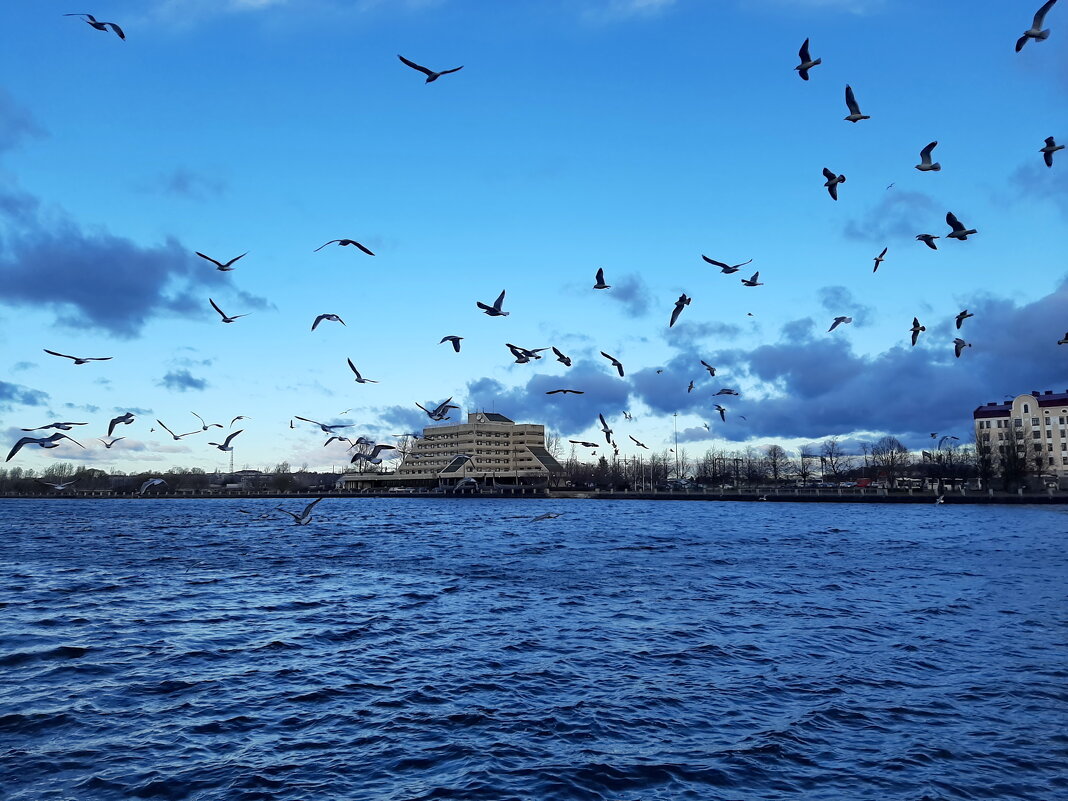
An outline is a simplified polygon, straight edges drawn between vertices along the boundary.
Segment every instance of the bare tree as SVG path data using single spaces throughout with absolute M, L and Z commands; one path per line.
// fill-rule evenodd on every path
M 817 457 L 815 450 L 815 446 L 810 444 L 800 446 L 797 450 L 797 471 L 798 477 L 803 484 L 807 484 L 812 473 L 812 467 Z
M 786 450 L 777 444 L 773 444 L 765 447 L 765 454 L 764 463 L 772 482 L 779 484 L 783 480 L 789 469 L 789 459 Z
M 871 456 L 874 464 L 879 470 L 881 474 L 885 474 L 889 487 L 894 487 L 897 481 L 912 462 L 911 452 L 894 436 L 885 436 L 871 445 Z
M 843 474 L 854 467 L 854 458 L 846 453 L 836 437 L 831 437 L 823 442 L 820 449 L 821 463 L 825 474 L 830 473 L 835 482 L 839 481 Z

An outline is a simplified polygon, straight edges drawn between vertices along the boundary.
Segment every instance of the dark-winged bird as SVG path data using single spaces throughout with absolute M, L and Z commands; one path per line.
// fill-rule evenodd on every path
M 444 75 L 456 72 L 463 68 L 463 64 L 459 67 L 436 72 L 413 62 L 398 54 L 398 58 L 406 65 L 413 69 L 423 73 L 427 76 L 425 83 L 429 83 L 434 81 Z
M 200 252 L 195 252 L 196 255 L 216 265 L 216 269 L 220 271 L 231 271 L 234 269 L 233 264 L 245 256 L 249 252 L 246 252 L 223 263 Z
M 601 350 L 601 355 L 610 361 L 617 370 L 620 377 L 624 377 L 624 369 L 622 363 L 614 357 L 602 351 Z
M 505 298 L 506 290 L 502 291 L 492 306 L 489 306 L 481 302 L 476 302 L 476 306 L 481 309 L 487 316 L 508 316 L 509 312 L 505 312 L 501 310 Z
M 911 332 L 912 347 L 916 345 L 920 333 L 926 331 L 926 327 L 921 325 L 916 317 L 914 317 L 913 324 L 910 330 Z
M 598 268 L 595 279 L 596 282 L 593 288 L 598 290 L 610 288 L 610 285 L 605 283 L 603 268 Z
M 874 258 L 874 266 L 873 273 L 877 271 L 882 262 L 885 261 L 885 256 L 888 251 L 888 247 L 884 247 L 882 251 L 878 256 Z
M 75 365 L 80 365 L 85 364 L 91 361 L 97 361 L 110 360 L 114 357 L 80 357 L 72 356 L 52 351 L 47 349 L 42 349 L 48 354 L 73 360 Z
M 354 246 L 366 254 L 372 256 L 376 255 L 372 251 L 357 241 L 350 239 L 336 239 L 334 240 L 330 240 L 314 250 L 313 252 L 317 252 L 328 245 L 336 243 L 340 246 Z
M 745 266 L 753 261 L 752 258 L 739 264 L 731 265 L 715 260 L 709 258 L 702 254 L 702 259 L 711 265 L 719 267 L 724 274 L 731 274 L 737 272 L 741 266 Z
M 460 353 L 460 341 L 464 338 L 456 335 L 450 335 L 444 337 L 440 340 L 439 345 L 449 340 L 455 352 Z
M 682 311 L 686 306 L 690 305 L 692 298 L 683 293 L 676 302 L 670 318 L 669 327 L 673 327 Z
M 1016 52 L 1020 52 L 1029 39 L 1033 39 L 1037 41 L 1041 41 L 1048 38 L 1050 31 L 1047 29 L 1043 30 L 1042 27 L 1045 23 L 1045 17 L 1058 0 L 1049 0 L 1041 6 L 1041 7 L 1035 15 L 1030 29 L 1024 32 L 1022 36 L 1017 40 L 1015 48 Z
M 125 40 L 126 36 L 120 26 L 116 23 L 99 21 L 95 19 L 93 15 L 85 13 L 68 13 L 63 16 L 79 16 L 83 17 L 85 22 L 98 31 L 103 31 L 112 30 L 120 39 Z
M 810 55 L 810 43 L 807 37 L 799 50 L 799 55 L 801 63 L 794 68 L 803 80 L 809 81 L 809 70 L 815 66 L 822 63 L 820 58 L 813 60 Z
M 1043 155 L 1044 161 L 1048 168 L 1053 166 L 1053 153 L 1066 148 L 1066 145 L 1057 145 L 1053 136 L 1045 138 L 1045 146 L 1040 151 Z
M 584 394 L 584 391 L 575 390 L 571 389 L 555 389 L 557 390 L 548 391 L 544 394 L 550 395 L 559 394 Z
M 967 229 L 952 212 L 947 212 L 946 219 L 952 230 L 947 236 L 949 238 L 954 238 L 962 241 L 966 240 L 969 236 L 977 233 L 977 229 Z
M 843 119 L 854 123 L 863 120 L 870 119 L 871 116 L 863 115 L 855 98 L 854 93 L 850 85 L 846 85 L 845 92 L 845 101 L 850 114 Z
M 551 348 L 553 352 L 556 356 L 558 361 L 568 367 L 572 367 L 572 362 L 571 358 L 565 355 L 558 349 L 555 346 Z
M 838 185 L 846 181 L 846 175 L 837 175 L 825 167 L 823 170 L 823 176 L 827 179 L 824 185 L 827 189 L 831 197 L 836 201 L 838 200 L 838 193 L 837 189 Z
M 964 320 L 970 317 L 974 316 L 974 314 L 969 312 L 966 308 L 956 316 L 955 320 L 957 330 L 961 329 L 962 324 Z
M 932 141 L 922 149 L 920 154 L 922 162 L 914 167 L 920 171 L 941 171 L 941 164 L 932 160 L 932 151 L 938 145 L 938 141 Z

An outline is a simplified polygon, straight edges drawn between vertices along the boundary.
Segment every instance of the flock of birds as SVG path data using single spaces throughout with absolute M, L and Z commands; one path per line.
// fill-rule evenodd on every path
M 297 415 L 294 419 L 317 425 L 329 437 L 325 444 L 340 440 L 358 451 L 350 460 L 379 464 L 384 451 L 397 450 L 396 446 L 377 443 L 362 437 L 352 440 L 338 433 L 353 424 L 325 424 Z M 63 432 L 88 423 L 74 422 L 57 422 L 22 430 L 28 432 L 56 429 L 47 437 L 21 437 L 9 451 L 7 462 L 29 445 L 51 450 L 67 439 L 84 449 L 82 444 Z M 1046 16 L 1059 0 L 1047 0 L 1036 13 L 1030 26 L 1015 43 L 1017 53 L 1030 41 L 1045 41 L 1051 32 L 1044 28 Z M 810 39 L 806 39 L 799 50 L 800 62 L 794 68 L 802 80 L 809 81 L 811 72 L 823 63 L 811 55 Z M 63 16 L 79 17 L 96 31 L 111 32 L 124 41 L 127 35 L 118 23 L 99 20 L 89 13 L 71 13 Z M 952 211 L 945 216 L 950 230 L 944 237 L 964 242 L 979 231 L 962 223 Z M 424 75 L 427 84 L 461 70 L 463 66 L 435 71 L 397 54 L 402 64 Z M 914 168 L 923 173 L 939 172 L 943 166 L 933 158 L 938 142 L 934 140 L 920 150 L 920 161 Z M 849 113 L 844 120 L 855 124 L 872 118 L 862 112 L 852 85 L 845 85 L 845 103 Z M 451 411 L 460 408 L 449 398 L 432 408 L 416 404 L 433 422 L 449 420 Z M 516 363 L 525 364 L 542 358 L 541 353 L 551 348 L 526 348 L 505 342 Z M 836 202 L 847 177 L 824 167 L 824 185 L 830 197 Z M 99 440 L 109 449 L 124 437 L 112 437 L 117 426 L 132 424 L 135 415 L 128 413 L 110 419 L 106 437 Z M 476 307 L 489 317 L 507 317 L 510 312 L 503 310 L 507 291 L 503 289 L 491 305 L 477 300 Z M 372 258 L 375 253 L 355 239 L 337 237 L 314 249 L 317 253 L 328 246 L 351 247 Z M 207 422 L 194 412 L 201 425 L 198 429 L 179 435 L 157 418 L 156 424 L 176 441 L 223 425 Z M 231 272 L 247 252 L 223 262 L 196 250 L 194 254 L 212 264 L 220 272 Z M 726 274 L 734 274 L 754 260 L 731 264 L 702 255 L 703 261 Z M 1048 136 L 1040 151 L 1047 167 L 1053 167 L 1055 153 L 1066 148 Z M 693 299 L 682 292 L 670 313 L 668 328 L 674 326 Z M 113 358 L 75 356 L 45 349 L 46 353 L 82 365 Z M 210 297 L 207 301 L 226 325 L 248 316 L 248 313 L 229 315 Z M 222 452 L 232 452 L 233 442 L 245 429 L 229 432 L 222 442 L 208 443 Z M 280 508 L 298 524 L 307 524 L 318 498 L 298 514 Z M 346 323 L 337 313 L 317 314 L 311 325 L 312 332 L 323 322 Z M 604 351 L 599 351 L 621 378 L 626 375 L 623 362 Z M 619 452 L 606 418 L 600 413 L 599 422 L 607 443 Z M 603 268 L 596 270 L 593 290 L 610 291 Z M 928 329 L 914 317 L 910 330 L 912 346 L 916 345 L 920 334 Z M 914 238 L 936 251 L 938 235 L 922 232 Z M 459 354 L 464 336 L 444 335 L 439 344 L 448 343 Z M 346 361 L 358 384 L 378 383 L 362 375 L 350 358 Z M 167 484 L 162 478 L 151 478 L 140 487 L 140 494 Z M 763 286 L 758 270 L 749 278 L 741 278 L 741 285 L 752 288 Z M 838 315 L 832 320 L 828 333 L 853 321 L 849 315 Z M 956 358 L 971 345 L 959 336 L 952 341 Z M 551 347 L 557 361 L 571 368 L 572 359 L 555 346 Z M 547 391 L 548 395 L 584 394 L 584 390 L 564 387 Z M 887 247 L 874 258 L 874 273 L 886 262 Z M 956 328 L 960 330 L 963 322 L 974 315 L 966 309 L 956 316 Z M 596 448 L 599 444 L 580 440 L 569 440 L 578 446 Z M 709 376 L 716 376 L 716 367 L 700 359 Z M 717 403 L 713 407 L 725 422 L 727 409 Z M 738 391 L 724 387 L 715 395 L 738 395 Z M 56 490 L 63 490 L 74 482 L 50 483 Z M 648 450 L 648 446 L 630 435 L 635 446 Z M 239 415 L 231 420 L 230 427 L 246 417 Z M 1068 344 L 1068 331 L 1058 344 Z M 687 391 L 692 392 L 696 384 L 691 379 Z M 415 438 L 418 434 L 394 435 Z M 624 412 L 625 419 L 632 419 L 630 413 Z

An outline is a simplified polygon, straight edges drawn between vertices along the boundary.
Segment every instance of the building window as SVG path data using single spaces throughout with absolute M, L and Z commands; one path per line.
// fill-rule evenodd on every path
M 1022 427 L 1023 422 L 1022 418 L 1017 418 L 1013 420 L 1015 427 L 1019 428 Z
M 1025 403 L 1023 406 L 1023 413 L 1026 414 L 1030 414 L 1029 408 L 1029 404 Z

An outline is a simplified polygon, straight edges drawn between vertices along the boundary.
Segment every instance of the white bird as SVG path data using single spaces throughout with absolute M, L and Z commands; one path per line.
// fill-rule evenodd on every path
M 845 316 L 839 316 L 835 317 L 829 329 L 828 328 L 828 333 L 832 331 L 837 327 L 842 324 L 847 324 L 852 322 L 852 318 Z
M 958 337 L 954 339 L 955 356 L 959 358 L 964 347 L 972 347 L 971 344 Z
M 249 316 L 249 313 L 231 316 L 227 316 L 209 296 L 209 302 L 216 312 L 220 314 L 222 323 L 233 323 L 235 320 L 245 316 Z
M 384 444 L 374 444 L 372 451 L 368 454 L 360 453 L 356 453 L 349 462 L 352 463 L 362 460 L 372 464 L 379 464 L 383 461 L 378 455 L 384 450 L 398 450 L 395 446 Z
M 947 212 L 946 219 L 952 230 L 947 236 L 949 238 L 954 238 L 962 241 L 966 240 L 969 236 L 977 233 L 977 229 L 966 229 L 965 227 L 952 212 Z
M 754 287 L 764 285 L 763 283 L 758 281 L 759 275 L 759 270 L 749 279 L 741 279 L 742 284 L 749 287 Z
M 141 486 L 139 492 L 140 495 L 144 495 L 149 488 L 160 485 L 168 486 L 167 482 L 160 478 L 152 478 L 145 481 Z
M 97 439 L 104 444 L 106 449 L 110 449 L 115 443 L 126 438 L 124 437 L 119 437 L 111 440 L 110 442 L 104 439 Z
M 85 22 L 98 31 L 103 31 L 112 30 L 120 39 L 125 40 L 125 34 L 118 24 L 110 22 L 98 21 L 93 15 L 85 13 L 68 13 L 63 16 L 79 16 L 83 17 Z
M 108 437 L 112 437 L 115 427 L 119 424 L 128 425 L 135 421 L 134 415 L 128 412 L 127 413 L 111 419 L 109 423 L 107 435 Z
M 702 254 L 702 259 L 711 265 L 719 267 L 724 274 L 731 274 L 737 272 L 741 266 L 745 266 L 753 261 L 752 258 L 742 263 L 731 265 L 712 259 Z
M 938 145 L 938 141 L 932 141 L 922 149 L 920 154 L 922 162 L 914 167 L 920 171 L 940 171 L 941 167 L 940 163 L 932 161 L 932 151 Z
M 230 443 L 236 436 L 243 432 L 243 429 L 231 433 L 227 436 L 222 444 L 214 442 L 210 442 L 207 444 L 215 446 L 221 451 L 228 452 L 233 451 L 233 447 Z
M 249 253 L 246 252 L 223 263 L 200 252 L 195 252 L 196 255 L 216 265 L 216 269 L 219 271 L 231 271 L 235 269 L 232 265 Z
M 563 364 L 567 367 L 572 367 L 572 361 L 569 357 L 565 355 L 558 349 L 554 345 L 551 349 L 556 356 L 557 357 L 557 361 Z
M 346 325 L 339 315 L 330 313 L 331 314 L 321 314 L 316 317 L 311 328 L 313 332 L 321 322 L 325 320 L 330 321 L 335 321 L 341 323 L 342 325 Z
M 611 444 L 611 436 L 613 432 L 611 428 L 608 425 L 603 415 L 599 413 L 598 417 L 601 425 L 601 430 L 605 435 L 607 443 Z
M 916 240 L 924 242 L 930 249 L 937 250 L 937 246 L 934 241 L 940 237 L 927 233 L 926 233 L 915 236 Z
M 355 240 L 344 238 L 346 239 L 340 239 L 330 240 L 314 250 L 313 252 L 317 252 L 327 246 L 336 243 L 341 247 L 348 246 L 354 246 L 367 255 L 374 256 L 375 254 L 365 246 Z
M 378 381 L 364 378 L 362 376 L 349 357 L 347 361 L 350 368 L 355 375 L 355 381 L 360 384 L 371 383 L 379 383 Z
M 838 185 L 846 181 L 846 175 L 837 175 L 825 167 L 823 170 L 823 175 L 827 180 L 824 185 L 827 189 L 831 197 L 836 201 L 838 200 L 838 193 L 837 189 Z
M 606 284 L 604 278 L 604 272 L 603 268 L 598 268 L 595 278 L 596 283 L 592 288 L 600 290 L 610 288 L 610 285 Z
M 210 427 L 215 427 L 224 428 L 221 424 L 212 423 L 214 424 L 207 424 L 203 418 L 198 414 L 194 412 L 191 412 L 194 416 L 198 418 L 202 425 L 201 431 L 208 431 Z
M 1050 33 L 1049 29 L 1043 30 L 1042 27 L 1045 23 L 1045 16 L 1055 4 L 1058 0 L 1049 0 L 1041 6 L 1041 7 L 1035 15 L 1030 29 L 1024 32 L 1022 36 L 1017 40 L 1015 48 L 1016 52 L 1020 52 L 1029 39 L 1033 39 L 1037 41 L 1041 41 L 1047 39 Z
M 505 312 L 501 310 L 505 298 L 506 290 L 502 291 L 492 306 L 489 306 L 481 302 L 476 302 L 476 306 L 481 309 L 487 316 L 508 316 L 509 312 Z
M 320 496 L 307 505 L 299 515 L 276 506 L 276 510 L 284 513 L 292 517 L 296 525 L 306 525 L 312 520 L 312 511 L 316 504 L 323 500 L 323 496 Z
M 52 351 L 47 349 L 42 349 L 48 354 L 65 358 L 72 359 L 75 365 L 80 365 L 85 364 L 91 361 L 99 361 L 110 360 L 114 357 L 80 357 L 72 356 Z
M 335 433 L 333 429 L 348 427 L 353 427 L 354 424 L 338 424 L 328 425 L 306 418 L 298 416 L 293 416 L 297 419 L 317 425 L 324 433 L 331 434 Z
M 406 65 L 413 69 L 423 73 L 427 76 L 425 83 L 429 83 L 434 81 L 444 75 L 456 72 L 462 69 L 463 65 L 459 67 L 436 72 L 409 60 L 398 53 L 398 58 Z
M 36 479 L 41 483 L 51 487 L 57 492 L 61 492 L 78 481 L 80 479 L 74 479 L 70 481 L 54 483 Z
M 920 324 L 917 317 L 914 317 L 913 324 L 910 330 L 911 332 L 911 341 L 913 347 L 917 344 L 919 333 L 926 331 L 926 327 Z
M 820 57 L 812 61 L 809 48 L 809 40 L 807 37 L 799 51 L 799 55 L 801 63 L 794 68 L 803 80 L 809 81 L 809 70 L 815 66 L 822 63 Z
M 1066 145 L 1057 145 L 1053 136 L 1045 138 L 1045 146 L 1039 152 L 1043 153 L 1044 161 L 1048 168 L 1053 166 L 1053 153 L 1066 148 Z
M 450 342 L 455 352 L 460 353 L 460 342 L 464 337 L 453 335 L 449 335 L 444 337 L 440 340 L 439 344 L 443 344 L 447 341 Z
M 864 120 L 870 119 L 871 116 L 863 115 L 855 98 L 854 93 L 850 85 L 846 85 L 845 92 L 845 101 L 850 113 L 844 120 L 854 123 Z
M 609 355 L 601 350 L 601 355 L 607 359 L 612 363 L 612 366 L 616 368 L 620 377 L 624 377 L 624 368 L 622 364 L 619 360 L 614 357 Z
M 676 322 L 683 309 L 691 303 L 692 299 L 683 292 L 675 303 L 669 322 L 669 328 L 673 326 Z
M 884 260 L 888 251 L 888 247 L 884 247 L 882 251 L 878 256 L 874 258 L 874 266 L 873 273 L 877 271 Z
M 164 424 L 163 424 L 161 420 L 157 419 L 157 424 L 161 426 L 168 434 L 170 434 L 175 441 L 179 441 L 183 437 L 200 432 L 188 432 L 181 435 L 176 434 Z
M 5 461 L 9 461 L 26 445 L 33 444 L 46 449 L 50 449 L 58 447 L 61 439 L 68 439 L 83 448 L 85 447 L 72 438 L 64 434 L 57 432 L 45 438 L 24 437 L 17 441 L 9 453 Z
M 74 426 L 88 425 L 87 423 L 75 422 L 56 422 L 42 426 L 33 428 L 23 428 L 22 431 L 28 431 L 45 430 L 53 428 L 63 431 L 67 431 L 72 430 Z

